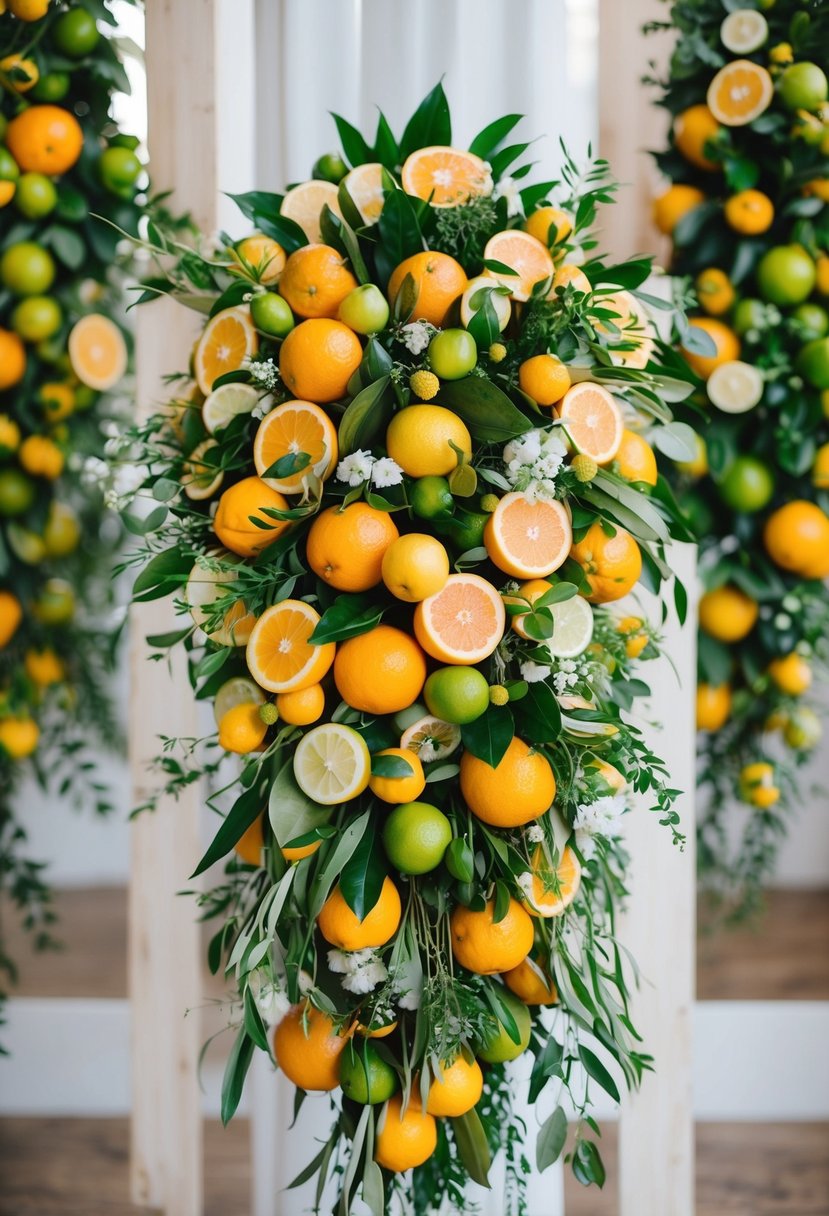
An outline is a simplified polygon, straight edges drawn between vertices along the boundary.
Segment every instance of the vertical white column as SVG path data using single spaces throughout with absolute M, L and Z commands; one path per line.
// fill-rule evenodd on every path
M 132 1015 L 133 1111 L 131 1134 L 131 1195 L 136 1204 L 160 1209 L 171 1216 L 202 1215 L 202 1128 L 197 1064 L 201 1041 L 201 1018 L 185 1011 L 198 1007 L 201 989 L 200 936 L 192 900 L 177 896 L 200 853 L 198 788 L 192 785 L 177 802 L 162 797 L 155 812 L 140 815 L 133 826 L 129 910 L 129 974 Z M 152 0 L 147 6 L 148 139 L 154 187 L 173 190 L 171 207 L 190 211 L 201 229 L 212 231 L 216 225 L 215 0 Z M 131 703 L 129 753 L 134 805 L 142 803 L 158 784 L 149 766 L 159 749 L 158 735 L 196 735 L 196 710 L 181 653 L 168 666 L 149 662 L 145 635 L 168 631 L 174 621 L 169 600 L 134 606 L 131 618 Z M 163 375 L 182 367 L 195 334 L 195 323 L 183 309 L 166 301 L 142 307 L 138 312 L 136 358 L 138 413 L 145 417 L 166 399 Z

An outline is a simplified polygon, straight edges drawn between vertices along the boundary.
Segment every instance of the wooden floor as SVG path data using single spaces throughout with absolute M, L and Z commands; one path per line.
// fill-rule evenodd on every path
M 63 1119 L 0 1119 L 0 1216 L 140 1216 L 127 1200 L 127 1120 Z M 703 1124 L 698 1126 L 697 1189 L 697 1216 L 829 1216 L 829 1136 L 826 1125 Z M 224 1129 L 217 1123 L 206 1124 L 205 1216 L 247 1216 L 249 1209 L 247 1124 L 241 1120 Z M 609 1181 L 603 1192 L 579 1186 L 568 1172 L 566 1184 L 566 1216 L 617 1216 L 616 1187 Z M 615 1131 L 611 1124 L 604 1131 L 604 1153 L 610 1180 L 616 1177 Z M 667 1203 L 663 1213 L 644 1213 L 640 1216 L 671 1216 Z

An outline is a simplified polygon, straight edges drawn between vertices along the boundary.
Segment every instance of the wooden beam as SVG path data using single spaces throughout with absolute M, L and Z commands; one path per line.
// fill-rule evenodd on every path
M 200 1003 L 200 937 L 192 899 L 177 896 L 201 851 L 199 828 L 200 790 L 192 785 L 177 802 L 162 798 L 155 812 L 139 815 L 133 832 L 129 917 L 129 976 L 132 1007 L 133 1109 L 131 1140 L 131 1193 L 134 1203 L 159 1208 L 171 1216 L 200 1216 L 202 1212 L 202 1127 L 197 1068 L 202 1033 L 198 1012 L 186 1014 Z M 154 190 L 172 189 L 171 208 L 190 212 L 202 231 L 209 233 L 216 228 L 217 203 L 215 69 L 215 0 L 148 0 L 146 15 L 146 59 L 148 82 L 148 137 Z M 145 636 L 171 629 L 173 613 L 169 600 L 134 606 L 131 618 L 131 705 L 129 751 L 134 801 L 139 805 L 156 786 L 158 779 L 148 766 L 159 750 L 159 735 L 182 737 L 198 735 L 196 709 L 180 652 L 170 665 L 149 662 Z M 146 416 L 166 399 L 162 376 L 183 367 L 198 325 L 182 307 L 163 301 L 138 310 L 136 375 L 139 416 Z

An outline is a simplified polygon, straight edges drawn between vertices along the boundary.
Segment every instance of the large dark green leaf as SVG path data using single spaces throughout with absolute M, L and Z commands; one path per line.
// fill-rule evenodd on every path
M 252 788 L 242 793 L 226 816 L 209 847 L 191 876 L 193 879 L 230 852 L 247 829 L 252 825 L 263 809 L 262 792 L 257 788 Z
M 419 221 L 411 198 L 402 190 L 395 190 L 386 195 L 384 205 L 377 226 L 378 240 L 375 249 L 375 262 L 382 286 L 387 283 L 394 269 L 407 258 L 423 250 L 424 242 Z
M 362 448 L 369 448 L 377 437 L 385 431 L 393 411 L 393 395 L 390 378 L 384 377 L 369 385 L 357 394 L 346 409 L 340 421 L 338 432 L 339 453 L 342 457 Z
M 367 915 L 378 902 L 387 873 L 384 852 L 378 846 L 373 832 L 365 832 L 342 872 L 339 883 L 345 901 L 360 921 L 364 920 Z
M 135 602 L 144 602 L 160 598 L 170 594 L 185 583 L 192 566 L 192 557 L 182 552 L 179 547 L 173 547 L 155 555 L 141 571 L 134 582 L 132 595 Z
M 485 160 L 489 160 L 490 156 L 522 118 L 521 114 L 509 114 L 495 120 L 483 128 L 473 140 L 469 147 L 469 151 Z
M 461 417 L 476 440 L 483 443 L 501 444 L 531 429 L 533 424 L 513 403 L 507 395 L 490 381 L 477 377 L 467 377 L 460 380 L 442 383 L 440 397 L 441 403 Z
M 561 730 L 561 714 L 558 702 L 551 688 L 544 682 L 539 681 L 528 684 L 526 696 L 516 703 L 514 709 L 521 737 L 534 744 L 549 744 L 557 739 Z
M 491 766 L 496 767 L 504 756 L 514 735 L 514 723 L 512 714 L 509 708 L 505 706 L 498 707 L 490 705 L 480 717 L 462 727 L 462 738 L 465 749 Z
M 417 149 L 432 145 L 451 145 L 451 120 L 448 102 L 440 81 L 422 101 L 407 124 L 400 142 L 400 155 L 403 160 Z
M 366 595 L 344 594 L 337 597 L 334 602 L 323 614 L 310 636 L 309 640 L 316 644 L 339 641 L 367 632 L 380 622 L 387 608 L 374 597 Z
M 621 1100 L 619 1090 L 613 1078 L 599 1058 L 587 1046 L 579 1045 L 579 1055 L 587 1073 L 617 1103 Z
M 252 220 L 259 231 L 279 242 L 288 253 L 308 244 L 308 239 L 301 227 L 293 221 L 280 215 L 281 196 L 259 190 L 245 193 L 228 195 L 237 205 L 246 217 Z

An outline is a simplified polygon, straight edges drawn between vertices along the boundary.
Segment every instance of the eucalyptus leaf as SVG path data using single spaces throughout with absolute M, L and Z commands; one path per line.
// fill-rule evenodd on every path
M 563 1150 L 567 1136 L 567 1117 L 562 1107 L 558 1106 L 544 1123 L 539 1130 L 536 1142 L 536 1163 L 538 1170 L 542 1172 L 557 1161 Z

